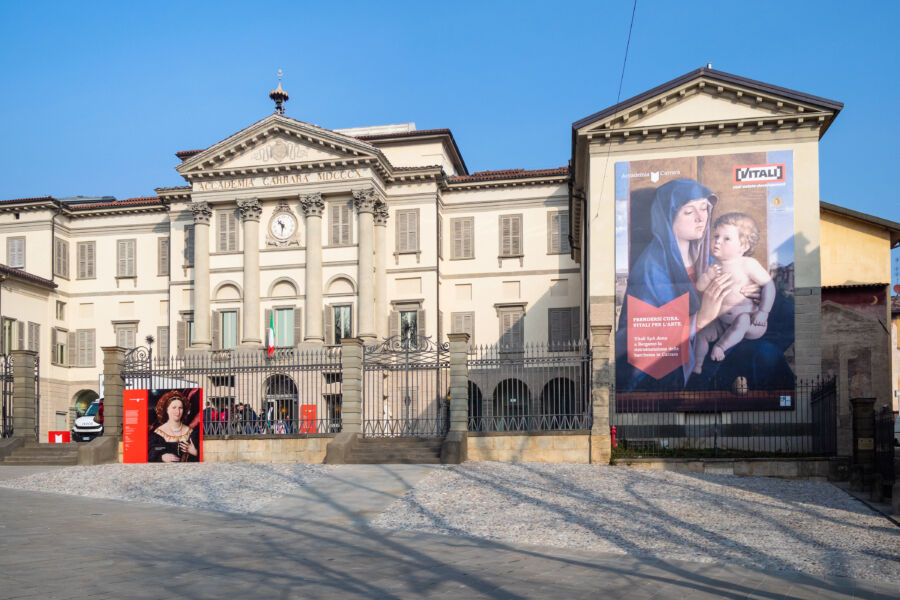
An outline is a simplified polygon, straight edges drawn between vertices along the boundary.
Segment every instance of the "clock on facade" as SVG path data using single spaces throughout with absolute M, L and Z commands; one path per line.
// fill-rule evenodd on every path
M 296 228 L 296 220 L 292 215 L 285 213 L 275 215 L 270 224 L 270 230 L 275 239 L 284 240 L 292 236 Z

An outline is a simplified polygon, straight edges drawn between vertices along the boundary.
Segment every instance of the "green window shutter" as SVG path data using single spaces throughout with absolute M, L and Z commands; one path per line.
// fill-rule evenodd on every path
M 25 322 L 21 321 L 16 322 L 17 328 L 17 349 L 23 350 L 27 349 L 25 342 Z
M 212 348 L 215 349 L 221 349 L 222 346 L 221 341 L 221 316 L 219 311 L 213 310 L 211 316 L 211 326 Z
M 176 352 L 179 357 L 184 356 L 186 345 L 186 322 L 182 320 L 179 320 L 176 325 Z
M 327 305 L 324 309 L 323 319 L 324 321 L 324 341 L 325 345 L 331 345 L 336 343 L 335 338 L 335 333 L 334 312 L 333 307 Z
M 68 332 L 67 337 L 67 366 L 79 366 L 78 357 L 78 347 L 77 332 Z
M 400 335 L 400 315 L 399 311 L 391 311 L 389 319 L 389 337 L 396 337 Z

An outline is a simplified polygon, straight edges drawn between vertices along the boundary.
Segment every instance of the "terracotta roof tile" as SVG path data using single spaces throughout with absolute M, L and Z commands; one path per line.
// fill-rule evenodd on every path
M 476 172 L 469 175 L 464 175 L 452 177 L 448 179 L 448 183 L 463 183 L 498 180 L 509 179 L 520 179 L 537 178 L 559 176 L 568 176 L 569 172 L 569 166 L 548 169 L 528 170 L 523 169 L 489 170 Z
M 56 200 L 53 196 L 44 196 L 42 197 L 35 197 L 19 198 L 0 200 L 0 202 L 9 203 L 24 202 L 43 201 L 52 200 Z
M 183 161 L 199 153 L 203 152 L 203 149 L 196 149 L 194 150 L 187 150 L 179 151 L 175 153 L 176 157 Z
M 54 288 L 58 287 L 58 285 L 52 281 L 27 272 L 23 270 L 0 264 L 0 273 L 12 276 L 28 281 L 47 287 Z
M 374 140 L 398 137 L 411 137 L 432 135 L 441 134 L 446 134 L 452 136 L 450 129 L 443 128 L 441 129 L 417 130 L 404 132 L 376 134 L 353 136 L 361 140 Z
M 98 203 L 72 206 L 71 210 L 101 209 L 104 208 L 111 208 L 128 206 L 154 205 L 163 203 L 161 199 L 157 196 L 152 197 L 139 197 L 113 201 L 104 203 Z

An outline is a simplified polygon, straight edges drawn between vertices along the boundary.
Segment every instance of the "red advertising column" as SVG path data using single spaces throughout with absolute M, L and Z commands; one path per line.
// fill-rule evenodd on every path
M 146 463 L 148 459 L 147 437 L 148 429 L 148 390 L 125 390 L 123 396 L 123 463 Z

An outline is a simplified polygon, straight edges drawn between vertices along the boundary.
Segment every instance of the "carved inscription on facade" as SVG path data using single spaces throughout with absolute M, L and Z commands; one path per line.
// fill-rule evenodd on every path
M 202 181 L 194 182 L 193 191 L 210 191 L 248 189 L 284 185 L 315 183 L 362 178 L 365 174 L 363 169 L 354 168 L 318 172 L 236 178 L 211 181 Z

